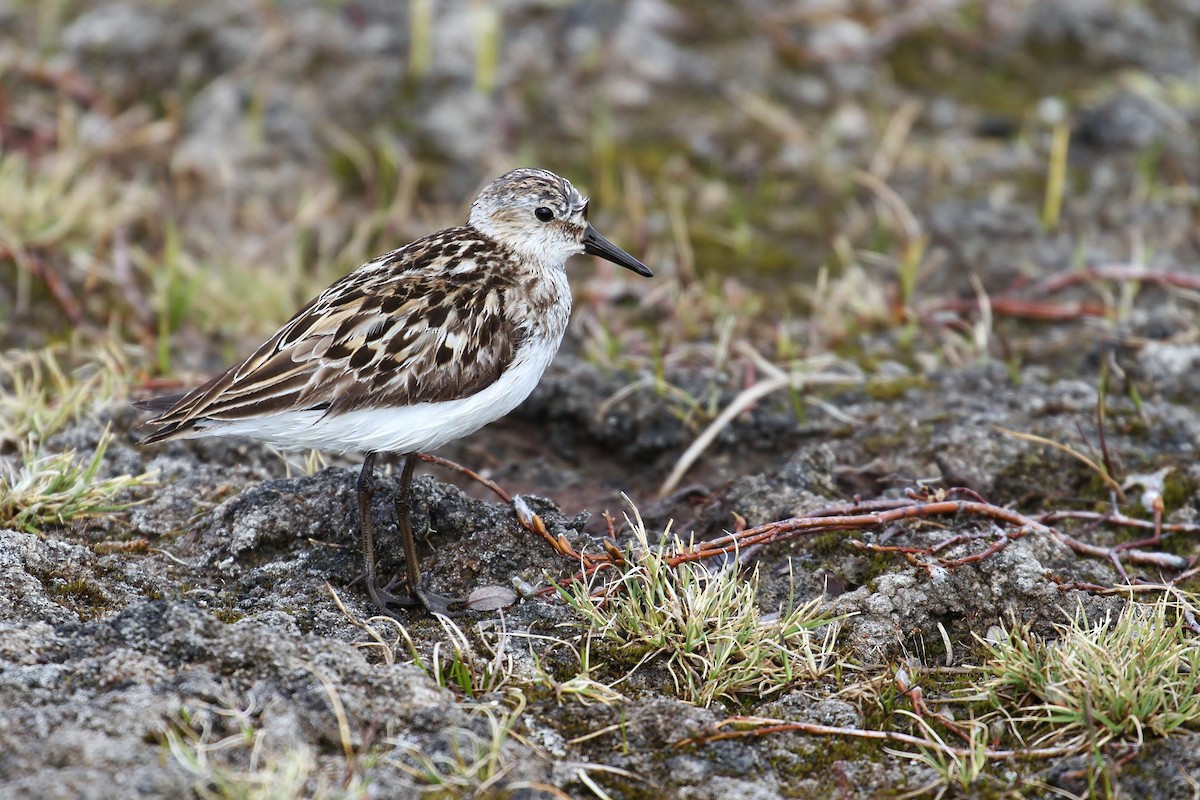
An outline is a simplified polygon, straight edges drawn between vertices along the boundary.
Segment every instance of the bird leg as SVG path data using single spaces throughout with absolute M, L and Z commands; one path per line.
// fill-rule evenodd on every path
M 418 558 L 411 523 L 411 484 L 417 458 L 416 454 L 409 454 L 402 469 L 399 488 L 396 497 L 397 526 L 403 540 L 409 594 L 399 595 L 390 591 L 396 582 L 392 581 L 386 586 L 379 585 L 374 546 L 374 528 L 372 512 L 372 498 L 375 490 L 374 465 L 377 453 L 371 452 L 366 455 L 356 484 L 360 523 L 361 545 L 364 562 L 364 580 L 369 596 L 376 607 L 389 616 L 396 618 L 395 609 L 424 605 L 429 611 L 455 617 L 464 612 L 455 606 L 461 606 L 462 600 L 428 592 L 421 587 Z
M 402 596 L 393 594 L 378 584 L 374 544 L 374 528 L 372 514 L 372 498 L 374 493 L 375 483 L 373 468 L 376 456 L 376 452 L 368 452 L 365 458 L 356 484 L 360 524 L 361 546 L 364 562 L 364 581 L 371 600 L 379 609 L 389 616 L 396 617 L 392 607 L 409 607 L 417 604 L 420 599 L 413 596 Z M 410 579 L 415 570 L 415 546 L 409 549 L 411 542 L 411 525 L 406 540 L 406 552 L 408 552 Z
M 408 586 L 410 593 L 418 599 L 429 611 L 449 616 L 457 616 L 463 611 L 454 607 L 462 605 L 463 600 L 433 593 L 426 590 L 420 585 L 420 573 L 416 546 L 411 523 L 411 487 L 413 474 L 419 455 L 415 453 L 406 454 L 395 502 L 396 509 L 397 527 L 402 537 L 405 554 Z
M 400 477 L 395 503 L 397 528 L 402 538 L 405 556 L 405 565 L 410 592 L 415 593 L 420 584 L 420 574 L 417 551 L 411 523 L 411 485 L 417 457 L 411 454 L 406 456 Z

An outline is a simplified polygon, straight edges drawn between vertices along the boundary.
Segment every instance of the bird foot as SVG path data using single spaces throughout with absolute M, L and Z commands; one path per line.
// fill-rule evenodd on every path
M 431 592 L 419 587 L 416 593 L 421 602 L 431 613 L 440 614 L 452 618 L 466 616 L 472 612 L 467 603 L 467 598 L 452 597 Z
M 422 606 L 431 613 L 440 614 L 450 617 L 459 617 L 470 613 L 470 609 L 466 607 L 466 598 L 457 598 L 435 593 L 418 586 L 415 592 L 410 590 L 403 594 L 392 591 L 402 583 L 399 579 L 393 579 L 385 587 L 367 584 L 368 594 L 376 607 L 386 615 L 399 620 L 398 611 Z

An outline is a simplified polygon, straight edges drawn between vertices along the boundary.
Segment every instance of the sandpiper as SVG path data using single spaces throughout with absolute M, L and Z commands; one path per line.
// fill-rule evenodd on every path
M 564 264 L 574 254 L 591 253 L 649 278 L 652 270 L 601 236 L 588 221 L 588 200 L 565 179 L 541 169 L 517 169 L 491 182 L 473 202 L 467 225 L 436 232 L 361 265 L 323 291 L 245 360 L 189 392 L 141 401 L 136 406 L 159 414 L 146 424 L 158 427 L 139 444 L 208 436 L 244 436 L 282 448 L 365 453 L 356 491 L 366 588 L 374 605 L 387 614 L 421 603 L 431 610 L 446 612 L 454 601 L 423 589 L 410 520 L 410 488 L 417 453 L 432 450 L 471 433 L 510 412 L 530 394 L 560 346 L 572 305 Z M 370 500 L 374 492 L 374 462 L 379 452 L 405 455 L 396 500 L 397 523 L 406 553 L 407 596 L 378 584 Z

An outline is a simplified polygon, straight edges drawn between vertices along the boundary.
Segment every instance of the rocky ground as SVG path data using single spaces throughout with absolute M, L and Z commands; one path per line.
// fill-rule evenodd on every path
M 814 599 L 837 622 L 838 671 L 704 704 L 682 697 L 666 659 L 606 641 L 558 597 L 530 593 L 579 572 L 481 484 L 433 465 L 419 468 L 413 515 L 429 585 L 451 595 L 502 585 L 525 595 L 511 607 L 443 622 L 416 611 L 399 624 L 373 617 L 358 580 L 354 461 L 307 467 L 249 442 L 198 441 L 141 449 L 129 397 L 201 378 L 265 336 L 313 291 L 373 253 L 457 220 L 479 182 L 524 162 L 560 170 L 592 195 L 596 224 L 657 270 L 653 284 L 586 263 L 572 264 L 578 306 L 566 346 L 532 397 L 508 418 L 442 452 L 517 494 L 574 549 L 599 554 L 610 513 L 619 546 L 632 548 L 635 507 L 653 538 L 668 528 L 700 540 L 841 504 L 956 486 L 1024 514 L 1109 511 L 1123 483 L 1122 513 L 1149 521 L 1157 495 L 1167 523 L 1194 525 L 1200 487 L 1196 299 L 1200 242 L 1200 6 L 1193 2 L 996 2 L 662 3 L 158 3 L 154 2 L 0 3 L 5 27 L 0 176 L 0 227 L 0 339 L 14 354 L 69 340 L 71 353 L 119 340 L 125 381 L 58 425 L 3 423 L 0 475 L 18 471 L 27 435 L 43 454 L 92 452 L 114 431 L 95 479 L 154 474 L 119 497 L 138 504 L 119 512 L 0 530 L 0 797 L 737 797 L 1016 796 L 1195 797 L 1200 780 L 1200 715 L 1176 731 L 1043 757 L 987 761 L 981 774 L 957 784 L 901 744 L 796 731 L 708 740 L 731 715 L 916 734 L 900 672 L 960 721 L 972 708 L 962 696 L 996 626 L 1021 624 L 1052 640 L 1077 609 L 1097 621 L 1131 603 L 1107 549 L 1145 533 L 1068 519 L 1058 529 L 1101 550 L 1088 556 L 1041 530 L 953 569 L 933 559 L 977 554 L 1003 533 L 996 522 L 970 513 L 789 539 L 739 554 L 745 581 L 758 566 L 758 605 L 764 615 Z M 1194 534 L 1179 533 L 1122 560 L 1131 582 L 1165 584 L 1185 572 L 1198 553 Z M 387 490 L 375 498 L 387 574 L 403 571 Z M 719 425 L 721 412 L 777 373 L 789 379 Z M 860 546 L 930 548 L 959 533 L 977 536 L 936 555 L 864 549 Z M 993 723 L 992 748 L 1034 748 Z M 679 459 L 713 425 L 713 440 L 683 469 Z M 7 413 L 25 396 L 9 371 Z M 1187 579 L 1172 588 L 1184 609 L 1196 584 Z

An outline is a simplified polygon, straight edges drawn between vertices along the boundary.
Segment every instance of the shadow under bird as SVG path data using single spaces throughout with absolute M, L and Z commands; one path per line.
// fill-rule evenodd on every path
M 652 270 L 599 234 L 588 221 L 588 201 L 566 179 L 540 169 L 517 169 L 493 181 L 474 199 L 467 224 L 434 233 L 364 264 L 324 290 L 245 360 L 187 393 L 152 398 L 134 405 L 158 414 L 145 424 L 158 428 L 139 444 L 209 436 L 241 436 L 282 448 L 366 453 L 356 487 L 366 588 L 374 604 L 387 614 L 418 604 L 445 614 L 456 601 L 422 588 L 410 519 L 410 489 L 417 453 L 436 449 L 509 413 L 530 394 L 559 347 L 569 319 L 572 301 L 564 264 L 572 256 L 586 252 L 651 278 Z M 406 555 L 407 595 L 378 584 L 370 501 L 375 489 L 374 463 L 378 453 L 405 454 L 396 501 L 397 522 Z

